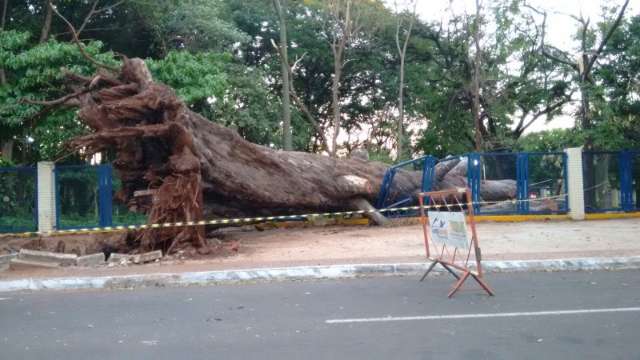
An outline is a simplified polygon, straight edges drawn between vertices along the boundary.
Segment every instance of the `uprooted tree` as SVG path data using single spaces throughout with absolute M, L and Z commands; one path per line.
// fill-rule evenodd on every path
M 115 152 L 113 164 L 122 182 L 122 188 L 115 196 L 131 208 L 147 214 L 149 223 L 195 222 L 213 216 L 255 216 L 288 213 L 317 212 L 350 209 L 373 209 L 371 203 L 378 194 L 386 168 L 385 164 L 357 159 L 338 159 L 310 153 L 277 150 L 248 142 L 232 130 L 212 122 L 189 109 L 168 86 L 154 82 L 144 60 L 124 58 L 119 68 L 99 63 L 85 52 L 74 27 L 54 7 L 53 11 L 66 23 L 80 52 L 100 70 L 93 76 L 87 77 L 65 72 L 70 94 L 57 100 L 32 102 L 47 106 L 72 105 L 79 107 L 78 118 L 93 131 L 89 134 L 73 139 L 69 145 L 85 154 L 107 151 Z M 190 245 L 207 251 L 204 226 L 148 228 L 132 235 L 130 243 L 141 249 L 161 249 L 169 254 L 177 246 Z M 409 193 L 415 193 L 421 186 L 421 172 L 401 171 L 396 174 L 390 199 Z M 466 186 L 466 175 L 455 166 L 438 165 L 435 187 Z M 507 190 L 483 194 L 487 198 L 512 198 L 515 194 L 515 185 L 510 183 L 495 186 Z M 379 223 L 385 220 L 382 215 L 375 213 L 371 216 Z
M 124 58 L 120 69 L 102 69 L 91 78 L 68 73 L 67 77 L 72 93 L 61 99 L 50 101 L 45 105 L 71 104 L 79 107 L 78 118 L 92 129 L 92 133 L 71 140 L 71 146 L 88 154 L 103 151 L 116 152 L 113 165 L 122 181 L 122 189 L 115 195 L 131 207 L 147 214 L 149 223 L 198 221 L 212 216 L 254 216 L 354 209 L 372 209 L 370 203 L 376 199 L 386 168 L 385 164 L 357 159 L 337 159 L 317 154 L 289 151 L 280 151 L 248 142 L 232 130 L 212 122 L 189 109 L 168 86 L 154 82 L 143 60 Z M 206 250 L 204 226 L 145 229 L 136 235 L 136 246 L 145 249 L 159 248 L 170 253 L 175 247 L 189 244 Z M 436 188 L 466 186 L 466 171 L 450 164 L 439 165 L 436 172 Z M 395 175 L 393 197 L 418 191 L 421 185 L 421 172 L 401 171 Z M 490 201 L 514 197 L 515 183 L 503 180 L 485 188 L 491 191 L 481 195 Z
M 69 79 L 76 90 L 67 100 L 74 98 L 79 107 L 78 118 L 94 131 L 90 134 L 74 139 L 70 144 L 75 148 L 90 153 L 108 150 L 115 151 L 116 157 L 113 165 L 122 181 L 122 190 L 115 196 L 149 215 L 148 221 L 154 223 L 196 221 L 212 215 L 245 216 L 337 210 L 348 208 L 368 208 L 370 201 L 374 200 L 386 169 L 384 164 L 355 159 L 340 160 L 310 153 L 280 151 L 248 142 L 233 131 L 212 122 L 193 112 L 166 86 L 154 82 L 142 59 L 125 59 L 118 73 L 103 71 L 91 79 L 69 74 Z M 200 226 L 147 230 L 140 235 L 140 246 L 144 248 L 161 248 L 168 252 L 179 243 L 190 242 L 197 247 L 204 246 L 204 229 Z M 399 175 L 396 180 L 404 189 L 419 188 L 420 174 L 407 172 Z

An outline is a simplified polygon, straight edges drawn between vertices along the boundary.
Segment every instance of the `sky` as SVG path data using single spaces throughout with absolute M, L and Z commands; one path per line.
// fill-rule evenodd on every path
M 590 18 L 594 24 L 600 16 L 602 5 L 623 5 L 624 0 L 610 0 L 606 1 L 596 0 L 529 0 L 529 4 L 537 8 L 546 9 L 548 13 L 547 24 L 547 42 L 562 49 L 569 50 L 574 50 L 575 44 L 571 39 L 577 28 L 577 22 L 566 14 L 578 15 L 582 14 L 586 18 Z M 470 13 L 475 13 L 475 0 L 417 0 L 417 15 L 424 20 L 439 21 L 451 11 L 457 14 Z M 543 121 L 539 121 L 530 127 L 528 132 L 532 132 L 555 128 L 565 128 L 574 126 L 574 120 L 569 116 L 557 117 L 551 122 L 547 124 Z M 640 9 L 640 0 L 632 0 L 627 8 L 626 15 L 637 13 Z M 484 6 L 491 6 L 491 0 L 480 0 Z M 409 0 L 398 0 L 398 4 L 405 4 Z M 394 0 L 388 0 L 391 5 Z

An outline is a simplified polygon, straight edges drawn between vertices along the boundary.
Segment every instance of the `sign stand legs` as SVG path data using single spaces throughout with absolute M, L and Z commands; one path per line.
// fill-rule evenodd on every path
M 492 290 L 484 280 L 478 275 L 469 270 L 464 270 L 462 277 L 457 274 L 448 264 L 436 259 L 429 259 L 432 260 L 430 265 L 426 271 L 421 278 L 420 282 L 424 281 L 430 272 L 434 269 L 437 264 L 439 264 L 449 272 L 453 276 L 457 279 L 457 280 L 452 289 L 447 296 L 450 298 L 459 290 L 467 279 L 471 276 L 482 288 L 490 296 L 495 296 Z

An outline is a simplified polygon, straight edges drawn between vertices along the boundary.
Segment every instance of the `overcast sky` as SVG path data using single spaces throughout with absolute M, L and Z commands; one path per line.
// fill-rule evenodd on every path
M 576 30 L 576 22 L 565 14 L 582 15 L 586 18 L 591 18 L 592 24 L 600 18 L 602 4 L 622 6 L 623 0 L 610 0 L 606 1 L 596 0 L 529 0 L 529 3 L 535 7 L 546 9 L 548 13 L 548 19 L 547 42 L 562 49 L 574 50 L 575 44 L 571 39 Z M 420 17 L 425 20 L 439 21 L 451 11 L 458 14 L 475 12 L 475 0 L 418 0 L 417 11 Z M 546 124 L 541 120 L 529 128 L 529 131 L 538 131 L 546 129 L 568 127 L 573 126 L 573 119 L 569 117 L 555 118 L 550 124 Z M 627 8 L 626 15 L 635 14 L 640 10 L 640 0 L 632 0 Z M 491 6 L 491 0 L 481 0 L 482 6 Z M 398 0 L 399 4 L 405 3 L 409 0 Z M 387 0 L 391 5 L 395 0 Z

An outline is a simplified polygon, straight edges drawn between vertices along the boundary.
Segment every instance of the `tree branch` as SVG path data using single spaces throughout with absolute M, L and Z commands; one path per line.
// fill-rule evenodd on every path
M 126 1 L 124 0 L 119 1 L 111 5 L 96 9 L 98 4 L 99 4 L 100 0 L 95 0 L 93 4 L 91 9 L 85 18 L 83 22 L 77 31 L 78 37 L 89 23 L 92 17 L 97 14 L 108 11 L 120 5 Z
M 293 71 L 299 64 L 302 60 L 306 53 L 297 59 L 292 66 L 289 66 L 289 73 L 290 85 L 289 83 L 290 95 L 291 97 L 317 132 L 317 135 L 325 149 L 329 152 L 328 142 L 326 138 L 323 130 L 302 99 L 300 99 L 293 85 Z M 273 39 L 270 40 L 271 44 L 277 52 L 282 62 L 283 60 L 282 49 L 277 45 Z M 283 86 L 287 86 L 284 83 Z
M 588 63 L 585 67 L 585 74 L 588 74 L 591 69 L 596 61 L 597 57 L 599 56 L 617 28 L 618 28 L 621 22 L 625 12 L 630 0 L 626 0 L 616 18 L 616 19 L 606 35 L 602 40 L 599 46 L 596 51 L 592 56 Z
M 547 51 L 547 47 L 551 48 L 560 53 L 562 53 L 565 58 L 569 58 L 564 52 L 559 49 L 545 45 L 546 29 L 546 25 L 547 15 L 546 11 L 540 10 L 528 4 L 525 4 L 524 7 L 528 8 L 543 17 L 543 20 L 541 26 L 541 35 L 540 50 L 542 55 L 553 61 L 563 64 L 570 67 L 578 72 L 578 68 L 576 64 L 566 59 L 563 59 Z
M 523 126 L 513 131 L 518 137 L 538 119 L 542 116 L 550 113 L 560 108 L 566 104 L 571 101 L 571 95 L 574 93 L 572 92 L 565 98 L 561 100 L 554 104 L 548 106 L 534 114 L 531 120 L 530 120 Z
M 83 57 L 84 57 L 93 64 L 98 67 L 106 69 L 115 72 L 119 70 L 116 68 L 99 62 L 89 55 L 85 50 L 83 45 L 79 39 L 78 34 L 73 26 L 56 8 L 52 6 L 52 10 L 59 18 L 65 22 L 68 27 L 70 32 L 72 33 L 72 37 L 74 42 L 79 49 Z
M 67 102 L 72 99 L 76 98 L 91 91 L 91 87 L 87 87 L 62 97 L 58 99 L 46 101 L 47 100 L 33 100 L 26 98 L 20 99 L 20 102 L 30 104 L 40 105 L 47 106 L 54 106 L 61 105 Z
M 0 17 L 0 30 L 4 30 L 5 27 L 6 19 L 8 4 L 9 0 L 3 0 L 2 13 Z

